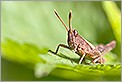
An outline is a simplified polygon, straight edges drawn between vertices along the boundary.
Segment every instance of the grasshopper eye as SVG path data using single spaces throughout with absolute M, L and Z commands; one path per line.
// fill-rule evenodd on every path
M 74 32 L 75 37 L 79 36 L 78 35 L 78 33 L 75 29 Z

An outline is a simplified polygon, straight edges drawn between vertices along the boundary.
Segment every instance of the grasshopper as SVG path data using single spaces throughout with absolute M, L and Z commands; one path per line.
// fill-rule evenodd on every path
M 80 36 L 76 30 L 72 28 L 71 21 L 72 23 L 72 10 L 70 10 L 69 15 L 69 28 L 68 28 L 57 12 L 55 9 L 54 12 L 57 17 L 63 25 L 67 31 L 68 32 L 68 36 L 67 43 L 68 41 L 68 46 L 63 44 L 59 44 L 55 52 L 54 52 L 50 50 L 48 51 L 53 53 L 56 54 L 57 54 L 59 49 L 59 47 L 67 48 L 68 49 L 73 51 L 80 56 L 79 64 L 81 64 L 85 57 L 89 57 L 93 60 L 90 62 L 94 63 L 98 63 L 102 64 L 106 61 L 105 60 L 103 57 L 106 53 L 112 50 L 116 45 L 116 41 L 114 41 L 114 40 L 109 43 L 105 45 L 103 44 L 99 44 L 101 45 L 95 46 L 93 45 L 81 36 Z

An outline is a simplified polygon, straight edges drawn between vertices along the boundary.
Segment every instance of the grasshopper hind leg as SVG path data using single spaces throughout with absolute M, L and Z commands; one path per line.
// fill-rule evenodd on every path
M 105 61 L 106 60 L 102 57 L 98 57 L 96 58 L 91 62 L 94 63 L 98 63 L 103 64 Z

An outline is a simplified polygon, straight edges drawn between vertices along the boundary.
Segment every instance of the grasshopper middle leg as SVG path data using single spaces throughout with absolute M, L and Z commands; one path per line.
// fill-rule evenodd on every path
M 82 57 L 80 59 L 79 64 L 81 64 L 86 54 L 84 53 Z

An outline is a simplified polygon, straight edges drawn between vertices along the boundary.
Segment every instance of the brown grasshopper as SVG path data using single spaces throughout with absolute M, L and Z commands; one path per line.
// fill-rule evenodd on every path
M 59 44 L 55 52 L 54 52 L 50 50 L 48 51 L 51 52 L 55 54 L 57 54 L 57 53 L 59 49 L 59 47 L 63 47 L 71 50 L 78 54 L 80 57 L 79 65 L 80 64 L 81 64 L 85 56 L 88 57 L 92 58 L 92 60 L 93 58 L 92 63 L 96 63 L 97 62 L 101 64 L 102 64 L 106 61 L 105 60 L 103 57 L 106 53 L 110 51 L 115 47 L 116 43 L 116 41 L 112 41 L 106 45 L 101 44 L 97 46 L 92 45 L 91 43 L 86 40 L 81 36 L 79 35 L 77 31 L 73 29 L 71 24 L 72 20 L 72 12 L 70 9 L 69 16 L 69 30 L 68 28 L 59 15 L 55 9 L 54 12 L 55 14 L 62 23 L 67 31 L 68 31 L 68 39 L 67 41 L 69 46 L 67 46 L 63 44 Z

